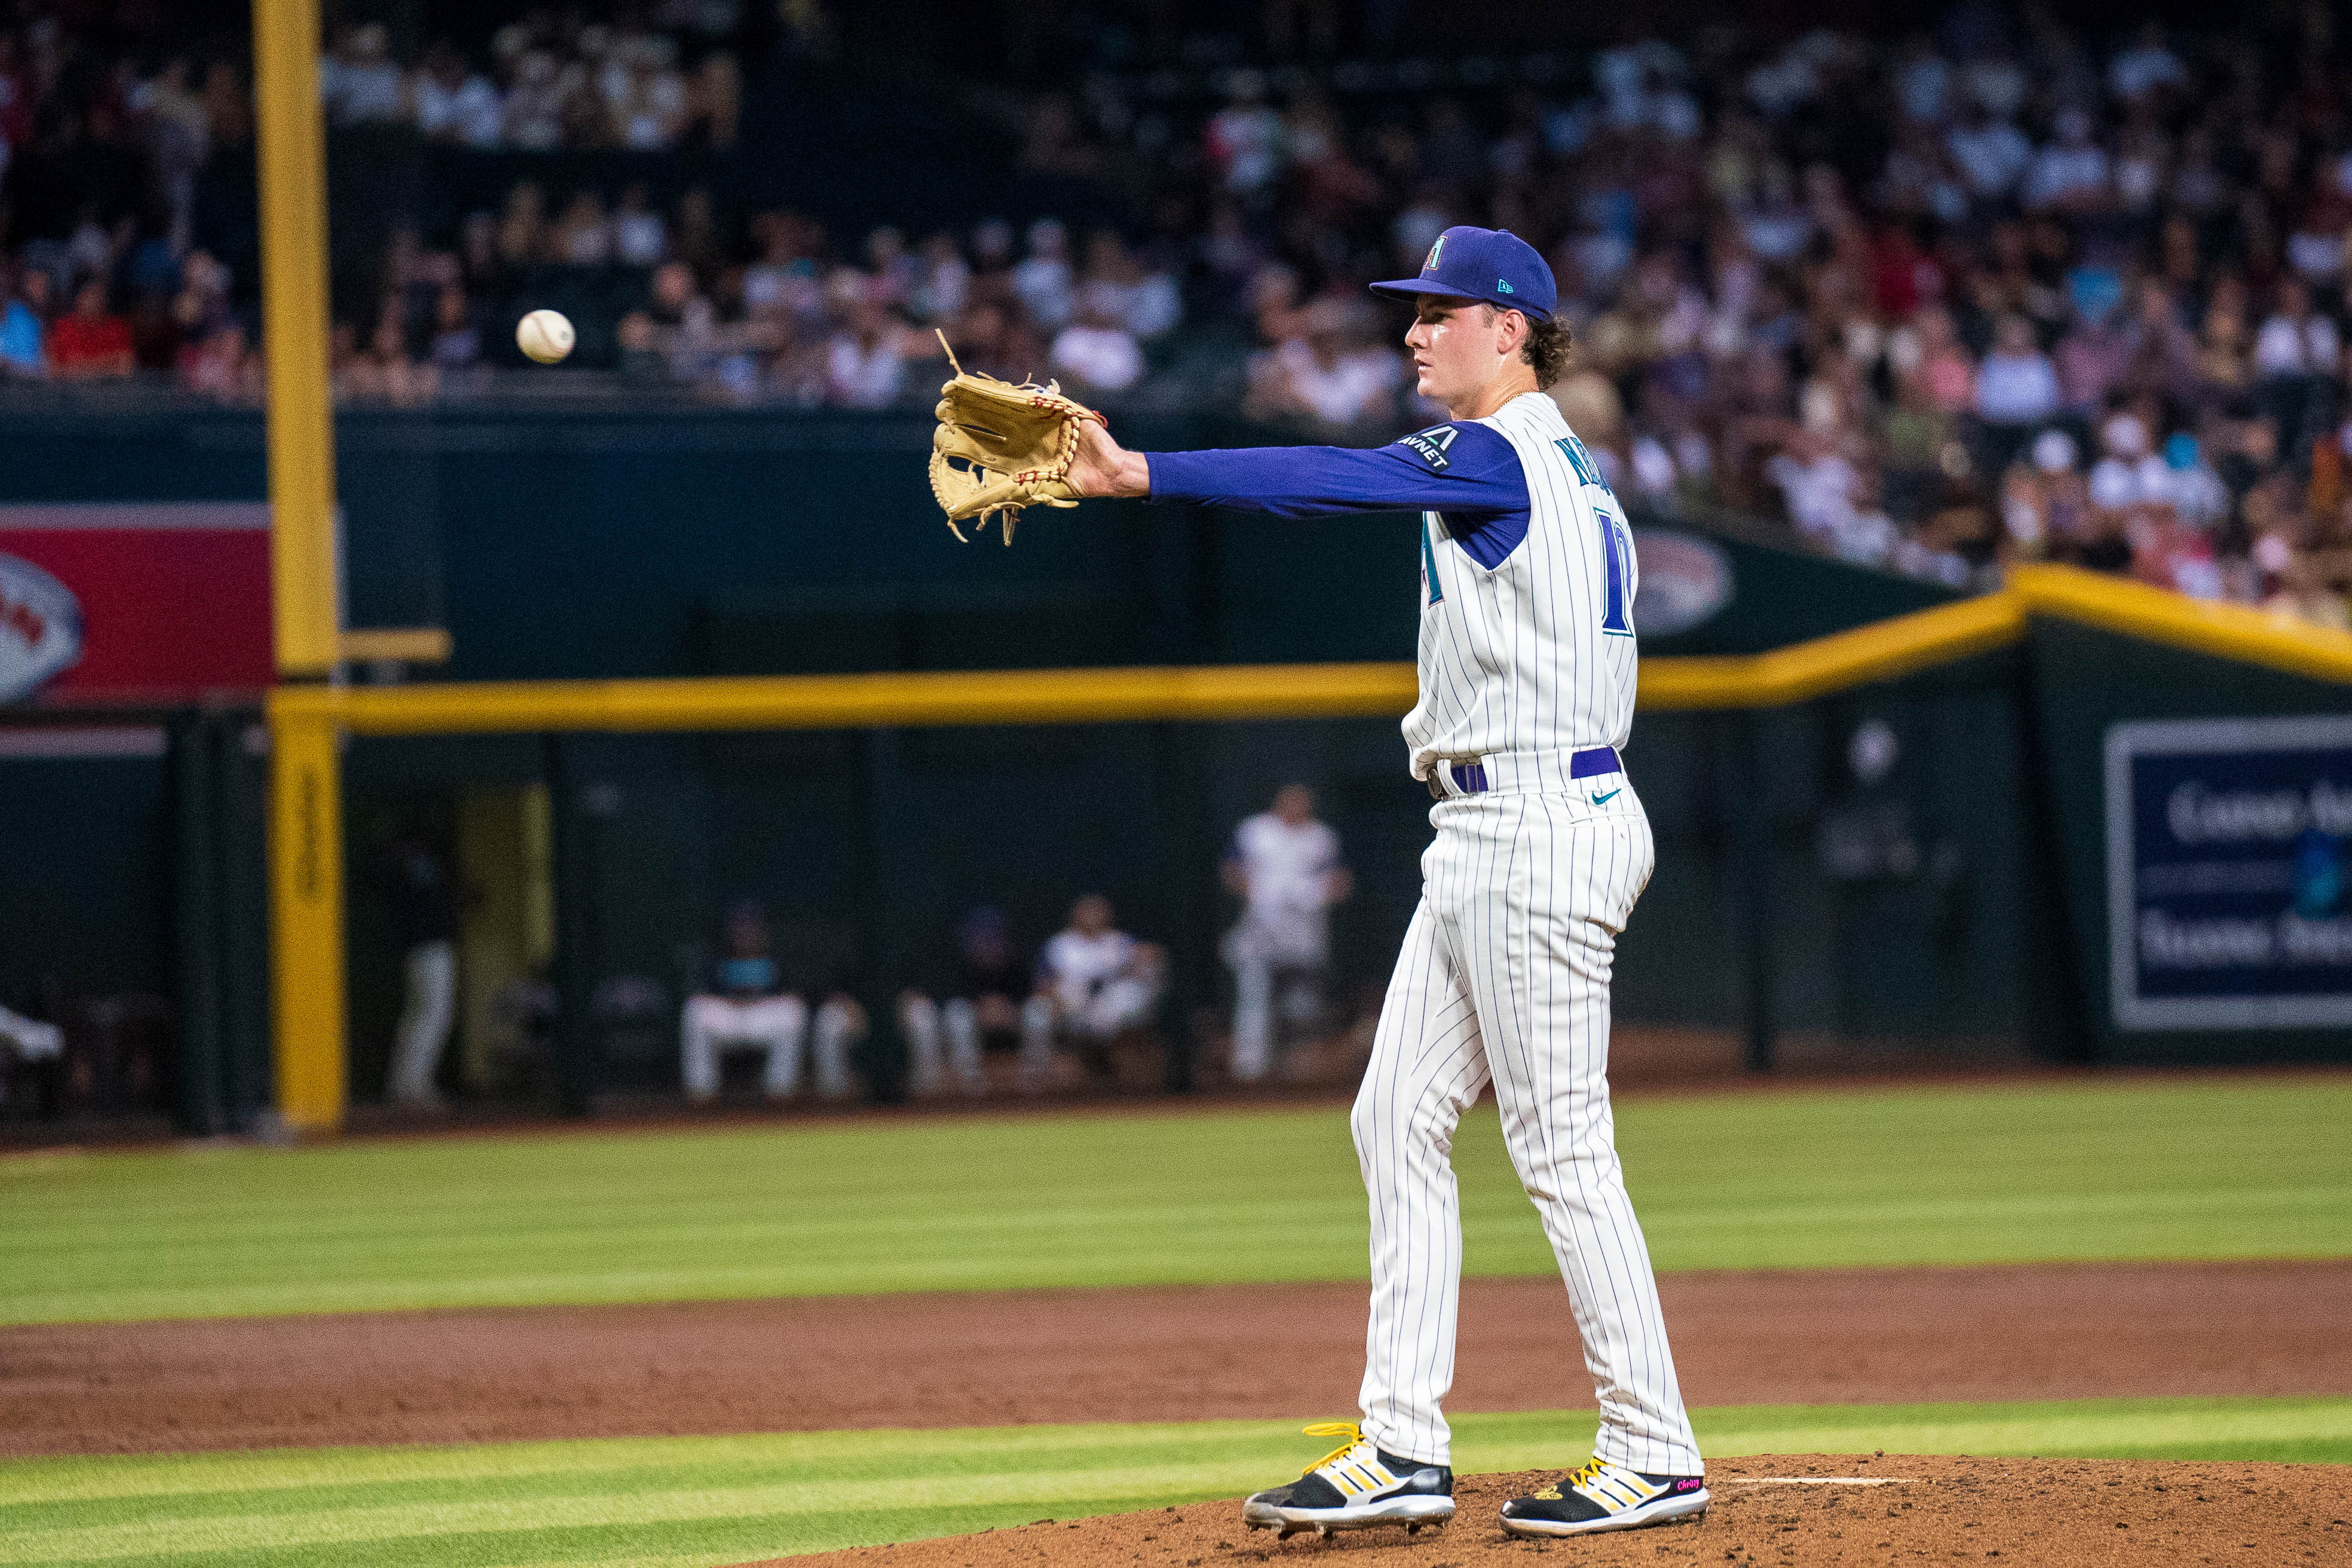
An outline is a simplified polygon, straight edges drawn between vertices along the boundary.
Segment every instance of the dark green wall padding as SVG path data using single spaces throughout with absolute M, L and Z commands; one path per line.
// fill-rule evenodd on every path
M 448 626 L 459 679 L 1410 658 L 1414 627 L 1414 521 L 1403 515 L 1298 522 L 1133 502 L 1030 514 L 1012 548 L 952 540 L 921 478 L 929 422 L 902 416 L 619 409 L 345 414 L 337 421 L 353 623 Z M 1774 712 L 1644 714 L 1629 761 L 1659 836 L 1659 869 L 1622 943 L 1615 990 L 1622 1019 L 1723 1031 L 1744 1024 L 1744 868 L 1769 833 L 1768 972 L 1778 1030 L 1937 1057 L 2003 1047 L 2060 1059 L 2265 1059 L 2347 1055 L 2345 1041 L 2301 1036 L 2116 1037 L 2105 1027 L 2097 757 L 2105 725 L 2131 717 L 2343 710 L 2345 691 L 2045 621 L 2022 646 Z M 929 971 L 954 920 L 974 901 L 1002 902 L 1033 940 L 1086 888 L 1109 891 L 1135 930 L 1170 941 L 1179 962 L 1171 1032 L 1222 998 L 1214 940 L 1232 914 L 1214 871 L 1231 826 L 1294 777 L 1318 786 L 1362 887 L 1338 923 L 1341 995 L 1379 985 L 1416 896 L 1427 809 L 1391 721 L 805 734 L 356 741 L 348 755 L 352 867 L 393 820 L 433 812 L 463 780 L 566 778 L 590 917 L 568 921 L 585 984 L 632 973 L 674 987 L 682 948 L 706 942 L 726 900 L 755 894 L 886 1019 L 894 988 Z M 27 937 L 0 949 L 0 1000 L 66 977 L 84 992 L 152 988 L 194 974 L 224 997 L 253 994 L 173 955 L 192 915 L 178 870 L 205 847 L 175 848 L 161 765 L 0 763 L 15 811 L 0 830 L 0 925 Z M 8 415 L 0 444 L 0 500 L 257 499 L 263 492 L 262 426 L 251 413 L 108 414 Z M 1772 549 L 1733 531 L 1717 534 L 1736 590 L 1717 616 L 1648 653 L 1752 653 L 1949 600 L 1944 590 Z M 352 902 L 354 1087 L 378 1093 L 398 981 L 386 913 L 359 891 Z M 1134 420 L 1120 434 L 1146 449 L 1274 439 L 1232 423 Z M 233 1061 L 184 1101 L 192 1125 L 238 1120 L 254 1099 Z M 1846 755 L 1856 729 L 1874 720 L 1898 741 L 1894 769 L 1864 784 Z M 14 889 L 70 883 L 95 934 L 82 942 Z M 1893 851 L 1860 869 L 1837 848 L 1860 834 Z M 215 898 L 219 920 L 252 935 L 247 900 Z M 216 1026 L 253 1060 L 249 1016 Z M 661 1074 L 666 1063 L 614 1060 L 616 1079 Z M 253 810 L 247 786 L 213 789 Z

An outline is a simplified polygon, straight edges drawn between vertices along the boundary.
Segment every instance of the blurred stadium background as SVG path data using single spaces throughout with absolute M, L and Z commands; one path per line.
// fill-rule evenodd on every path
M 1644 677 L 1631 763 L 1659 837 L 1659 870 L 1619 949 L 1613 1081 L 1633 1094 L 1628 1172 L 1772 1190 L 1657 1238 L 1672 1270 L 2345 1258 L 2352 963 L 2352 24 L 2332 5 L 1949 4 L 1912 15 L 1844 3 L 1427 5 L 1404 0 L 849 5 L 815 0 L 0 0 L 0 1123 L 11 1325 L 372 1310 L 1352 1278 L 1358 1234 L 1291 1273 L 1231 1260 L 1270 1247 L 1267 1214 L 1183 1234 L 1164 1268 L 1125 1258 L 1103 1214 L 984 1268 L 932 1247 L 894 1183 L 977 1137 L 995 1170 L 1033 1127 L 1044 1187 L 974 1193 L 985 1235 L 1098 1173 L 1144 1125 L 1171 1183 L 1213 1161 L 1273 1185 L 1351 1179 L 1339 1120 L 1416 885 L 1427 813 L 1394 731 L 1411 696 L 1411 518 L 1296 523 L 1116 502 L 1031 519 L 1011 550 L 950 538 L 921 478 L 944 332 L 965 366 L 1066 384 L 1139 448 L 1384 440 L 1427 422 L 1395 345 L 1403 319 L 1365 292 L 1458 221 L 1511 226 L 1550 257 L 1582 348 L 1556 396 L 1635 514 Z M 950 992 L 975 910 L 997 911 L 1022 977 L 1085 893 L 1161 956 L 1149 1015 L 1018 1094 L 1008 1037 L 987 1054 L 992 1122 L 933 1115 L 900 998 Z M 1318 1010 L 1293 1022 L 1267 1083 L 1232 1082 L 1227 845 L 1286 784 L 1310 786 L 1352 873 Z M 768 1104 L 739 1056 L 709 1106 L 681 1079 L 680 1010 L 711 985 L 745 905 L 764 919 L 772 983 L 856 1020 L 845 1102 Z M 2347 1458 L 2333 1371 L 2192 1392 L 2315 1399 L 2231 1441 L 2116 1437 L 2189 1416 L 2063 1411 L 2021 1437 L 1904 1416 L 1957 1451 Z M 1016 1522 L 1053 1510 L 982 1490 L 957 1507 L 696 1536 L 700 1563 Z M 0 1469 L 49 1562 L 100 1554 L 129 1471 Z M 1827 1194 L 1902 1179 L 1906 1150 L 1839 1142 L 1882 1115 L 1990 1183 L 1857 1214 Z M 736 1187 L 868 1219 L 907 1270 L 722 1204 Z M 338 1251 L 377 1184 L 422 1194 L 415 1250 Z M 523 361 L 513 324 L 536 307 L 569 314 L 580 348 L 557 369 Z M 1251 1479 L 1190 1471 L 1066 1512 L 1223 1494 Z M 712 1227 L 683 1250 L 626 1234 L 654 1194 Z M 1729 1108 L 1766 1083 L 1786 1124 L 1746 1163 Z M 100 1419 L 11 1452 L 171 1447 Z M 516 1137 L 263 1152 L 245 1145 L 457 1129 Z M 551 1561 L 558 1512 L 465 1561 Z M 422 1078 L 397 1075 L 398 1038 L 445 1004 Z M 600 1559 L 659 1557 L 620 1503 Z M 1474 1273 L 1539 1270 L 1523 1224 Z M 1315 1161 L 1251 1163 L 1255 1129 L 1304 1141 Z M 1112 1183 L 1106 1213 L 1163 1224 L 1150 1195 Z M 1869 1433 L 1722 1416 L 1709 1431 Z M 278 1487 L 344 1484 L 295 1462 Z

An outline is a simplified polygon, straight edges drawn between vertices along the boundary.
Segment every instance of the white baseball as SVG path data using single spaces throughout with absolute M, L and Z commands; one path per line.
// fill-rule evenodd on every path
M 575 334 L 572 325 L 564 315 L 553 310 L 541 309 L 530 312 L 519 322 L 516 334 L 518 345 L 528 358 L 543 364 L 556 363 L 567 356 L 574 345 Z

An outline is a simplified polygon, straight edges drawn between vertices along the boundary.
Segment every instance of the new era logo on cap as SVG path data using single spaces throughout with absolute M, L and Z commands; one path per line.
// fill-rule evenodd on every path
M 1550 321 L 1557 303 L 1557 289 L 1550 269 L 1534 247 L 1508 231 L 1455 225 L 1439 236 L 1430 248 L 1419 278 L 1371 284 L 1374 292 L 1408 300 L 1423 295 L 1486 302 L 1519 310 L 1537 321 Z

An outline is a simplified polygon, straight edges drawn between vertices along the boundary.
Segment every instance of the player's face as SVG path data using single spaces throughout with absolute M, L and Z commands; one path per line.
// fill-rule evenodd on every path
M 1507 357 L 1499 342 L 1504 313 L 1478 302 L 1423 294 L 1416 300 L 1416 321 L 1404 340 L 1412 353 L 1419 395 L 1448 407 L 1469 397 L 1486 385 Z

